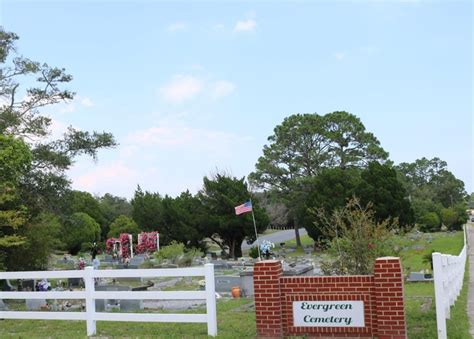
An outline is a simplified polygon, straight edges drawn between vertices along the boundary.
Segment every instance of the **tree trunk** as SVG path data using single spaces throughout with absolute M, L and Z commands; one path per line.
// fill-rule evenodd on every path
M 298 222 L 296 217 L 294 217 L 294 225 L 295 235 L 296 243 L 297 247 L 302 247 L 302 246 L 299 233 L 299 227 Z

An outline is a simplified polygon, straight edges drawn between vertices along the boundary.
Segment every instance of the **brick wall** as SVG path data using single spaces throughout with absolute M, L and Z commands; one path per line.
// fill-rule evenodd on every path
M 254 266 L 254 286 L 257 332 L 259 337 L 280 337 L 290 335 L 308 335 L 312 337 L 341 338 L 341 337 L 364 338 L 397 339 L 406 338 L 406 331 L 403 295 L 403 276 L 399 258 L 387 257 L 377 259 L 374 268 L 374 275 L 362 276 L 308 276 L 290 277 L 282 276 L 282 267 L 279 261 L 271 260 L 259 262 Z M 293 301 L 348 301 L 364 301 L 364 321 L 365 327 L 298 327 L 293 325 Z

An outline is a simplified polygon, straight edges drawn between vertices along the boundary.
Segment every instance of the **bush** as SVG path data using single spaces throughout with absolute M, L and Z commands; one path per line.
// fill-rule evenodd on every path
M 115 219 L 110 226 L 110 230 L 108 233 L 107 237 L 110 238 L 116 238 L 120 236 L 120 234 L 125 233 L 136 235 L 140 232 L 138 225 L 136 224 L 134 220 L 124 215 L 121 215 Z
M 434 212 L 428 212 L 422 216 L 419 222 L 420 222 L 420 230 L 423 232 L 430 232 L 439 231 L 441 226 L 441 222 L 439 216 Z
M 66 219 L 63 226 L 63 238 L 69 252 L 74 255 L 80 251 L 83 243 L 92 243 L 100 240 L 100 225 L 91 217 L 85 213 L 79 212 L 73 214 Z
M 336 209 L 330 217 L 326 218 L 323 211 L 319 212 L 325 228 L 323 230 L 331 240 L 329 243 L 329 251 L 334 255 L 335 259 L 323 261 L 321 267 L 324 273 L 328 275 L 336 274 L 341 275 L 349 274 L 354 275 L 366 275 L 372 273 L 375 259 L 382 256 L 393 255 L 395 246 L 391 229 L 398 229 L 398 219 L 387 219 L 381 222 L 376 222 L 374 212 L 371 208 L 370 204 L 366 207 L 362 207 L 357 199 L 353 197 L 344 208 Z
M 203 252 L 196 248 L 192 248 L 186 251 L 185 251 L 184 255 L 180 258 L 178 263 L 180 267 L 181 266 L 191 266 L 194 258 L 197 257 L 201 257 L 203 256 Z
M 257 246 L 252 246 L 254 247 L 251 247 L 249 251 L 249 255 L 250 257 L 255 259 L 259 257 L 259 253 L 258 248 Z
M 172 241 L 169 245 L 161 247 L 159 251 L 155 252 L 155 256 L 159 261 L 168 260 L 172 262 L 172 263 L 176 263 L 178 259 L 184 255 L 184 244 L 176 241 Z

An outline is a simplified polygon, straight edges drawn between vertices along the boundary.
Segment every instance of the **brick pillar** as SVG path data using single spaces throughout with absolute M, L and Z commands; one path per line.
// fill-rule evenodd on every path
M 282 326 L 282 320 L 280 294 L 280 277 L 283 273 L 281 262 L 276 260 L 268 260 L 257 262 L 254 267 L 254 292 L 256 317 L 257 335 L 260 337 L 283 337 Z
M 396 257 L 383 257 L 377 259 L 374 268 L 374 277 L 378 336 L 379 339 L 402 339 L 407 338 L 404 304 L 403 274 L 400 259 Z

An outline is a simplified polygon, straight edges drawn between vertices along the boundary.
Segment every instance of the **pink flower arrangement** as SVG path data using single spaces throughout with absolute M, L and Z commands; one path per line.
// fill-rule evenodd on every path
M 114 245 L 120 239 L 116 238 L 108 238 L 106 242 L 106 253 L 108 254 L 112 254 L 113 249 Z
M 130 243 L 129 234 L 125 233 L 121 233 L 123 234 L 120 234 L 120 241 L 122 248 L 122 258 L 129 258 L 130 256 Z
M 136 252 L 139 253 L 148 253 L 155 252 L 157 249 L 157 240 L 159 236 L 158 232 L 142 232 L 138 237 L 138 244 L 136 248 Z

